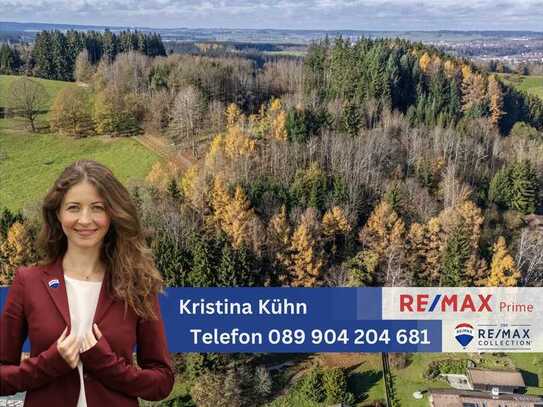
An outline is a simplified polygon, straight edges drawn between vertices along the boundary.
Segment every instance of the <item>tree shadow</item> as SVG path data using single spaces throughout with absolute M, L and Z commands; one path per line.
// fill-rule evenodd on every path
M 358 401 L 363 401 L 367 399 L 369 390 L 379 382 L 383 378 L 383 374 L 381 371 L 371 370 L 370 371 L 353 373 L 349 376 L 348 381 L 348 387 L 349 391 L 353 393 Z

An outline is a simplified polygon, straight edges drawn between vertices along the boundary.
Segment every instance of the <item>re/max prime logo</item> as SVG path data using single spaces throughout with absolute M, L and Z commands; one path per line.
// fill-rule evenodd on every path
M 459 313 L 468 312 L 472 313 L 474 312 L 479 313 L 492 312 L 493 308 L 491 302 L 493 294 L 480 294 L 476 295 L 468 294 L 438 294 L 432 296 L 425 294 L 400 294 L 399 299 L 399 312 L 415 312 L 419 313 L 426 312 L 450 312 Z
M 501 299 L 497 299 L 491 294 L 443 294 L 439 293 L 431 295 L 429 294 L 407 294 L 403 293 L 399 295 L 399 311 L 403 313 L 413 312 L 414 313 L 486 313 L 496 312 L 500 313 L 529 314 L 533 314 L 536 310 L 534 304 L 526 302 L 518 302 L 513 300 Z

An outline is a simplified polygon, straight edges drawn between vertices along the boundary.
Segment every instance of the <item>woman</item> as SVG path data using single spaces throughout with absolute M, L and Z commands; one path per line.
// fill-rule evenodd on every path
M 137 397 L 155 401 L 164 398 L 170 393 L 174 379 L 156 294 L 162 289 L 162 281 L 144 241 L 136 210 L 128 192 L 106 167 L 94 161 L 83 160 L 76 162 L 64 170 L 45 198 L 42 210 L 44 222 L 39 241 L 46 255 L 44 265 L 19 269 L 12 283 L 0 321 L 0 396 L 27 390 L 25 406 L 74 406 L 81 407 L 138 406 Z M 28 334 L 31 345 L 30 357 L 21 362 L 21 348 Z M 132 355 L 136 344 L 138 367 L 134 365 Z

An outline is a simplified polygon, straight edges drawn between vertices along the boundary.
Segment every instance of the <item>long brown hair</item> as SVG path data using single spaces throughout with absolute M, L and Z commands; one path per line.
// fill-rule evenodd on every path
M 93 185 L 105 202 L 106 210 L 111 219 L 111 224 L 101 247 L 101 259 L 106 266 L 105 283 L 108 290 L 114 297 L 125 302 L 138 316 L 150 319 L 156 317 L 153 307 L 153 298 L 163 288 L 163 280 L 155 266 L 151 251 L 146 246 L 136 208 L 126 188 L 117 180 L 109 169 L 96 161 L 88 160 L 79 160 L 67 167 L 58 178 L 46 196 L 42 205 L 43 225 L 38 241 L 46 256 L 45 262 L 52 263 L 67 252 L 67 240 L 57 216 L 65 194 L 72 187 L 81 182 L 86 181 Z

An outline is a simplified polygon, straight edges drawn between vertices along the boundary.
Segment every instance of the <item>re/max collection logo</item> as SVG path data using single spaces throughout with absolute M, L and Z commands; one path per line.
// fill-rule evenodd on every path
M 399 301 L 400 312 L 493 312 L 490 302 L 492 298 L 492 294 L 485 295 L 479 294 L 475 296 L 470 294 L 436 294 L 432 297 L 427 294 L 419 294 L 415 295 L 409 294 L 400 294 Z

